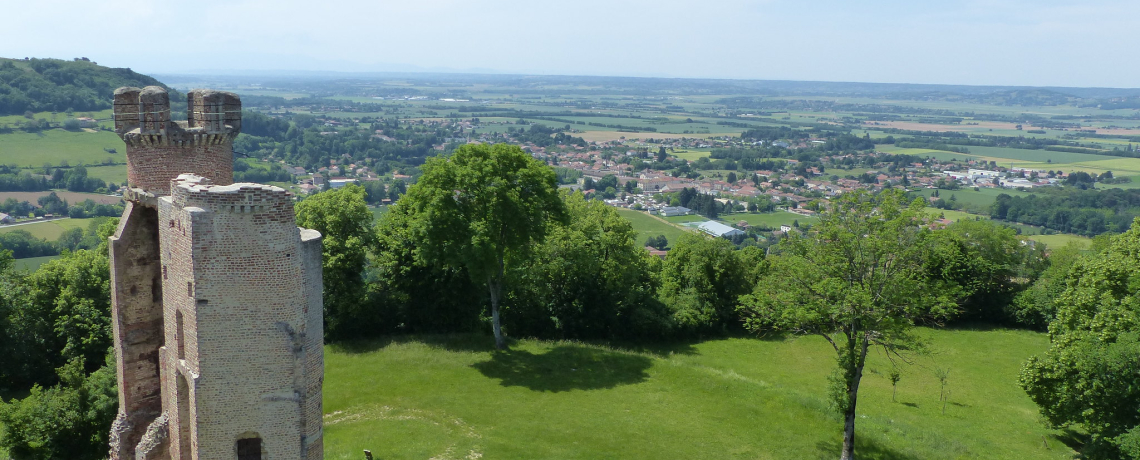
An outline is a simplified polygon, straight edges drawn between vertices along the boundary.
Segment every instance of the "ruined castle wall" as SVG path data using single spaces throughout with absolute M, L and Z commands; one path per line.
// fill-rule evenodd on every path
M 112 437 L 112 450 L 121 458 L 134 458 L 134 447 L 140 440 L 146 427 L 161 413 L 161 383 L 159 373 L 159 349 L 163 344 L 163 318 L 157 211 L 134 203 L 128 203 L 115 235 L 110 240 L 110 259 L 112 291 L 112 302 L 116 307 L 112 316 L 113 329 L 116 340 L 114 348 L 117 365 L 120 411 Z
M 186 343 L 184 359 L 174 360 L 171 369 L 183 367 L 197 377 L 189 389 L 191 412 L 194 422 L 190 432 L 195 458 L 231 458 L 237 438 L 254 433 L 261 438 L 264 451 L 272 458 L 302 458 L 304 433 L 303 412 L 313 401 L 305 396 L 315 393 L 307 384 L 313 374 L 318 381 L 324 370 L 303 357 L 321 357 L 321 344 L 307 339 L 310 319 L 302 265 L 306 255 L 294 218 L 291 195 L 277 187 L 249 184 L 204 187 L 191 178 L 174 188 L 172 196 L 161 199 L 163 244 L 172 251 L 162 259 L 167 266 L 169 293 L 164 297 L 170 317 L 181 314 L 185 331 L 177 331 L 177 321 L 167 321 L 169 341 L 164 353 L 174 356 L 180 335 Z M 167 413 L 176 412 L 179 395 L 170 394 Z M 312 428 L 319 435 L 319 414 L 315 414 L 318 425 Z M 172 421 L 171 426 L 183 427 L 182 421 Z M 172 446 L 172 456 L 182 448 Z
M 187 121 L 171 121 L 167 92 L 159 87 L 121 88 L 115 92 L 115 129 L 127 146 L 129 189 L 123 194 L 129 203 L 116 235 L 111 238 L 112 303 L 121 410 L 111 433 L 111 459 L 234 459 L 238 439 L 260 437 L 263 459 L 323 459 L 322 417 L 323 351 L 322 254 L 320 232 L 296 228 L 291 194 L 277 187 L 254 184 L 232 184 L 232 141 L 241 128 L 241 104 L 236 94 L 197 89 L 189 92 Z
M 162 274 L 164 288 L 163 299 L 165 345 L 160 350 L 160 356 L 163 386 L 163 412 L 167 415 L 170 429 L 168 436 L 170 459 L 198 459 L 196 444 L 197 425 L 194 421 L 197 414 L 196 397 L 200 372 L 198 368 L 198 321 L 194 296 L 195 266 L 193 257 L 196 223 L 204 219 L 204 210 L 192 208 L 175 208 L 168 199 L 160 199 L 158 203 Z
M 324 370 L 323 341 L 323 281 L 322 264 L 323 258 L 320 232 L 300 228 L 300 235 L 302 240 L 301 255 L 305 309 L 305 343 L 303 364 L 305 371 L 302 417 L 304 440 L 303 446 L 308 460 L 319 460 L 323 458 L 322 407 L 322 390 Z

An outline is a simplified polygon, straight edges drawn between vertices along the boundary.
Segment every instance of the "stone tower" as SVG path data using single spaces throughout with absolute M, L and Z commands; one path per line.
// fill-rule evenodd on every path
M 240 129 L 240 101 L 236 94 L 198 89 L 188 93 L 188 121 L 171 122 L 167 91 L 159 87 L 117 89 L 114 104 L 116 131 L 127 144 L 128 179 L 127 206 L 111 244 L 112 307 L 120 407 L 111 435 L 111 459 L 323 459 L 321 413 L 323 357 L 321 234 L 296 227 L 291 194 L 275 186 L 233 182 L 232 142 Z

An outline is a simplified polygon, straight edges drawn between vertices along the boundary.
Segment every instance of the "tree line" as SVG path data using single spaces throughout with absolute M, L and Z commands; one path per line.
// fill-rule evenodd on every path
M 689 232 L 680 237 L 664 261 L 647 255 L 630 223 L 605 204 L 559 189 L 554 171 L 512 145 L 469 145 L 424 164 L 422 178 L 376 223 L 365 203 L 366 190 L 355 185 L 310 196 L 296 206 L 298 224 L 324 234 L 324 291 L 327 340 L 340 341 L 392 333 L 490 331 L 498 348 L 507 348 L 516 337 L 644 342 L 745 332 L 819 335 L 837 354 L 829 401 L 843 420 L 843 458 L 854 456 L 859 384 L 867 354 L 875 347 L 903 357 L 922 347 L 912 328 L 963 320 L 1038 327 L 1049 324 L 1053 348 L 1028 364 L 1020 381 L 1054 425 L 1078 424 L 1094 436 L 1084 455 L 1108 459 L 1136 457 L 1140 395 L 1131 384 L 1139 351 L 1132 277 L 1140 278 L 1140 228 L 1112 239 L 1093 255 L 1063 258 L 1055 266 L 1042 247 L 1025 244 L 1013 230 L 982 221 L 964 221 L 940 229 L 925 212 L 922 199 L 910 201 L 897 190 L 851 192 L 834 200 L 810 231 L 792 232 L 768 252 Z M 94 251 L 78 250 L 28 276 L 1 269 L 0 322 L 4 338 L 5 380 L 42 385 L 26 399 L 0 406 L 3 441 L 19 458 L 46 458 L 69 442 L 105 446 L 109 394 L 104 356 L 109 345 L 109 286 L 105 248 Z M 1077 383 L 1099 385 L 1110 390 L 1093 394 L 1074 390 Z M 43 433 L 45 426 L 61 426 L 69 438 Z M 88 458 L 80 447 L 67 446 L 73 458 Z M 1037 301 L 1061 289 L 1050 306 Z

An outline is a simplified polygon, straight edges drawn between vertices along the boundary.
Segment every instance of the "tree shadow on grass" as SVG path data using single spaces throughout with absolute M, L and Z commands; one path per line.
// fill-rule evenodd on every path
M 1083 449 L 1090 438 L 1088 434 L 1076 431 L 1069 428 L 1065 428 L 1059 433 L 1048 436 L 1051 438 L 1062 443 L 1073 450 L 1079 452 Z
M 649 357 L 575 345 L 559 345 L 544 353 L 538 354 L 520 350 L 496 351 L 489 360 L 473 364 L 473 367 L 489 378 L 501 379 L 501 386 L 521 386 L 534 391 L 553 392 L 606 389 L 622 385 L 639 383 L 647 379 L 648 375 L 646 371 L 652 363 Z
M 854 458 L 862 460 L 917 460 L 920 458 L 915 456 L 896 451 L 879 443 L 878 441 L 864 437 L 860 437 L 856 431 L 855 452 Z M 842 451 L 842 441 L 837 440 L 835 441 L 822 441 L 816 444 L 819 452 L 818 458 L 822 460 L 826 459 L 829 460 L 840 458 Z

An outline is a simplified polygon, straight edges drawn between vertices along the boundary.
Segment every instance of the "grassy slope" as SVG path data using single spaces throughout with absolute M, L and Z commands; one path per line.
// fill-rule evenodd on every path
M 638 353 L 566 342 L 521 341 L 506 353 L 492 353 L 487 337 L 462 337 L 427 341 L 402 339 L 352 347 L 330 347 L 326 356 L 325 405 L 325 458 L 356 459 L 364 448 L 385 459 L 445 457 L 596 459 L 601 458 L 836 458 L 842 424 L 826 409 L 826 379 L 834 364 L 834 352 L 817 336 L 786 340 L 723 339 L 678 346 L 660 353 Z M 1039 423 L 1036 408 L 1015 384 L 1024 358 L 1046 349 L 1046 335 L 1021 331 L 928 331 L 935 353 L 903 367 L 897 402 L 892 402 L 887 360 L 878 351 L 871 356 L 861 391 L 858 442 L 860 458 L 1071 458 L 1074 453 Z M 950 403 L 943 414 L 935 368 L 949 368 Z
M 99 165 L 109 158 L 114 162 L 121 163 L 125 162 L 123 142 L 114 133 L 103 131 L 93 133 L 85 132 L 72 132 L 59 129 L 53 129 L 38 133 L 16 132 L 0 135 L 0 163 L 22 167 L 38 168 L 47 163 L 57 166 L 66 160 L 71 166 L 88 165 Z M 119 153 L 107 153 L 103 148 L 114 148 Z

